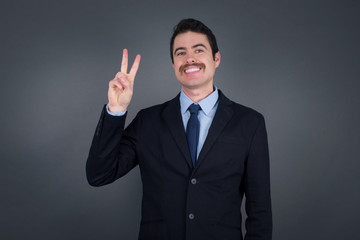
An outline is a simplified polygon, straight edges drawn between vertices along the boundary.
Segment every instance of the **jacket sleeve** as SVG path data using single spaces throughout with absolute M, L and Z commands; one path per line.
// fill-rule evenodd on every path
M 139 120 L 138 116 L 134 119 L 130 125 L 124 130 L 126 115 L 122 116 L 112 116 L 107 113 L 105 106 L 104 105 L 91 145 L 86 165 L 86 174 L 88 182 L 92 186 L 100 186 L 108 184 L 123 176 L 136 166 L 138 162 L 136 155 L 136 145 L 137 141 L 136 134 L 136 126 Z
M 264 119 L 262 115 L 258 125 L 253 136 L 246 165 L 245 182 L 245 192 L 246 202 L 245 206 L 247 217 L 245 225 L 246 229 L 245 240 L 272 240 L 272 212 L 271 207 L 270 184 L 269 156 L 267 136 Z

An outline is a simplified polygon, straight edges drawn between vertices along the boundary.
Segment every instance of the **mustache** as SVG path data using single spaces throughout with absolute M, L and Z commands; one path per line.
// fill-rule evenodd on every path
M 204 70 L 205 70 L 206 67 L 205 64 L 201 63 L 196 63 L 188 64 L 189 63 L 185 64 L 181 66 L 180 65 L 179 72 L 182 74 L 184 71 L 184 69 L 190 66 L 195 66 L 199 67 Z

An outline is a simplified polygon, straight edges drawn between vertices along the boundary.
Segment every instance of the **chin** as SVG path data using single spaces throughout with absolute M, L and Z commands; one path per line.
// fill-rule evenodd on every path
M 184 80 L 186 81 L 182 80 L 184 81 L 180 81 L 181 85 L 188 88 L 195 88 L 199 86 L 201 86 L 201 84 L 195 80 Z

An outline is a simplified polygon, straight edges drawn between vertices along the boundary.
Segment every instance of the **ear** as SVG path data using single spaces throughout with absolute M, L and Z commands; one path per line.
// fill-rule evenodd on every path
M 219 51 L 215 53 L 215 61 L 214 59 L 215 63 L 215 67 L 217 68 L 220 64 L 221 60 L 221 56 L 220 51 Z

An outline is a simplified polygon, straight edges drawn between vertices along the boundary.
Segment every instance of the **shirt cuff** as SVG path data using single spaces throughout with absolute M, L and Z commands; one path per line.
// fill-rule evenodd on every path
M 108 108 L 108 105 L 106 105 L 106 109 L 108 114 L 114 116 L 124 116 L 125 115 L 127 111 L 126 110 L 122 112 L 110 112 Z

